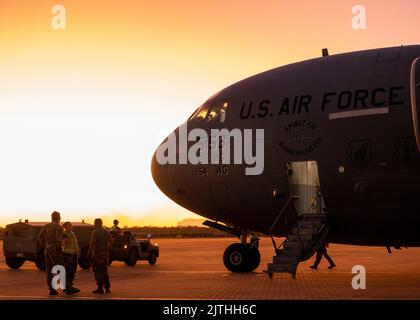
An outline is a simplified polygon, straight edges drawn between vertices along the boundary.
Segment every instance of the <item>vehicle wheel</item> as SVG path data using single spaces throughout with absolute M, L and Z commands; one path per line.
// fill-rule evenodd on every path
M 45 271 L 46 270 L 45 255 L 43 251 L 41 251 L 38 253 L 38 257 L 36 261 L 35 262 L 36 267 L 41 271 Z
M 152 251 L 150 257 L 149 255 L 148 261 L 150 265 L 155 265 L 157 261 L 157 255 L 155 251 Z
M 88 247 L 84 247 L 83 249 L 82 247 L 81 253 L 79 257 L 78 262 L 79 266 L 83 269 L 88 269 L 92 266 L 92 262 L 88 255 Z
M 250 264 L 249 268 L 249 272 L 251 272 L 255 270 L 259 265 L 261 260 L 261 257 L 258 248 L 252 247 L 254 248 L 248 248 L 250 256 L 249 264 Z
M 24 264 L 25 260 L 26 259 L 14 257 L 6 257 L 6 262 L 7 266 L 11 268 L 12 269 L 18 269 Z
M 253 270 L 250 262 L 251 258 L 251 251 L 248 246 L 240 243 L 236 243 L 227 247 L 224 253 L 223 257 L 223 261 L 226 268 L 230 271 L 235 273 L 244 272 L 250 272 Z
M 129 266 L 135 266 L 137 262 L 138 258 L 137 248 L 133 248 L 129 250 L 128 257 L 125 261 L 126 265 Z

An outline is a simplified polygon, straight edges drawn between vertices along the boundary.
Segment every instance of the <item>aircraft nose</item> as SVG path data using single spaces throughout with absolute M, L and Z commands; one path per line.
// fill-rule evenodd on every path
M 161 164 L 157 161 L 156 152 L 155 152 L 152 159 L 151 164 L 151 172 L 153 179 L 155 183 L 163 193 L 168 194 L 168 165 L 164 164 Z

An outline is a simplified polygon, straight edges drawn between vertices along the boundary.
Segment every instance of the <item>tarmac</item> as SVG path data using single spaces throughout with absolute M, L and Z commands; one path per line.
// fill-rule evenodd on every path
M 235 242 L 235 238 L 223 238 L 219 239 L 153 239 L 160 245 L 160 256 L 155 266 L 151 266 L 145 261 L 139 261 L 135 267 L 129 267 L 121 262 L 115 262 L 109 267 L 112 294 L 98 296 L 91 293 L 95 286 L 92 270 L 78 270 L 74 284 L 82 291 L 74 296 L 59 295 L 54 297 L 49 297 L 44 272 L 38 270 L 32 262 L 26 262 L 20 270 L 9 270 L 1 253 L 0 260 L 0 299 L 172 299 L 262 299 L 266 300 L 291 299 L 337 300 L 348 299 L 420 299 L 420 248 L 411 248 L 399 250 L 393 250 L 392 254 L 387 253 L 386 248 L 353 246 L 330 244 L 329 253 L 337 265 L 335 269 L 329 270 L 327 262 L 323 259 L 317 271 L 309 268 L 314 258 L 300 264 L 298 270 L 297 279 L 292 279 L 289 274 L 275 274 L 272 280 L 263 271 L 272 258 L 273 248 L 270 239 L 262 239 L 260 243 L 261 263 L 256 272 L 245 274 L 233 274 L 226 270 L 222 261 L 224 249 L 230 244 Z M 366 289 L 353 290 L 352 283 L 353 275 L 352 270 L 353 265 L 363 265 L 366 270 Z M 3 253 L 2 244 L 0 240 L 0 252 Z

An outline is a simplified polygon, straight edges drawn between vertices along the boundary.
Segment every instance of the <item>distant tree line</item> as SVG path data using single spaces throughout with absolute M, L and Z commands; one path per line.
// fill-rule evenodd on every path
M 160 227 L 150 226 L 140 227 L 136 226 L 134 227 L 126 227 L 122 228 L 122 231 L 130 231 L 134 234 L 136 234 L 138 238 L 146 238 L 149 234 L 153 238 L 213 238 L 232 237 L 232 235 L 211 228 L 205 227 L 192 226 L 174 227 Z M 4 238 L 5 229 L 2 227 L 0 227 L 0 241 Z
M 135 234 L 140 238 L 145 237 L 150 234 L 152 238 L 212 238 L 231 237 L 231 235 L 224 232 L 206 227 L 191 226 L 179 227 L 159 227 L 149 226 L 141 227 L 135 226 L 137 227 L 126 227 L 122 228 L 122 231 L 129 231 Z

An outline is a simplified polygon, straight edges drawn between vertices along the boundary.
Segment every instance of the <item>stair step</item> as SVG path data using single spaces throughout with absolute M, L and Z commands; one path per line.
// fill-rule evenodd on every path
M 296 264 L 298 263 L 298 259 L 296 257 L 278 256 L 273 256 L 273 264 Z
M 286 241 L 283 245 L 284 250 L 290 250 L 288 249 L 297 250 L 301 250 L 305 248 L 305 242 L 295 241 Z
M 298 219 L 298 220 L 287 236 L 286 240 L 283 244 L 283 249 L 276 249 L 276 256 L 273 257 L 273 263 L 268 263 L 266 273 L 272 278 L 274 273 L 286 272 L 291 274 L 293 278 L 295 278 L 297 269 L 299 263 L 306 260 L 315 253 L 319 241 L 323 241 L 324 240 L 329 229 L 329 227 L 326 223 L 326 218 L 325 214 L 303 214 Z
M 302 222 L 302 226 L 307 227 L 314 227 L 318 228 L 321 227 L 321 226 L 323 222 L 319 220 L 306 220 Z
M 297 235 L 298 230 L 299 230 L 299 234 L 303 235 L 304 234 L 308 235 L 312 235 L 316 233 L 318 229 L 319 228 L 307 227 L 304 226 L 299 229 L 297 228 L 299 227 L 293 227 L 291 231 L 292 234 Z
M 280 250 L 279 250 L 277 255 L 280 257 L 301 257 L 303 252 L 302 251 L 301 249 L 288 249 L 286 250 L 284 249 Z
M 300 240 L 299 239 L 299 235 L 295 234 L 291 234 L 287 236 L 288 241 L 300 241 L 301 240 L 307 242 L 312 240 L 313 238 L 312 234 L 300 234 Z
M 326 219 L 326 215 L 324 214 L 304 214 L 299 216 L 300 217 L 305 217 L 305 220 L 322 220 Z

